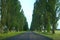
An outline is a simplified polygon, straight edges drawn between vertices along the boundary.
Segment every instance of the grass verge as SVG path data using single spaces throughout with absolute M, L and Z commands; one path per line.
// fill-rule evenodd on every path
M 35 33 L 46 36 L 53 39 L 54 40 L 60 40 L 60 31 L 54 31 L 57 33 L 53 34 L 51 33 L 47 33 L 37 32 L 35 30 Z
M 19 34 L 25 33 L 23 32 L 10 32 L 6 33 L 0 34 L 0 40 L 10 37 L 15 36 Z

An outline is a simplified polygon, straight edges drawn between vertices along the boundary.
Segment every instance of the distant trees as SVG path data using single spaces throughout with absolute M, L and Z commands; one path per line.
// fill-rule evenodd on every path
M 26 21 L 24 27 L 23 25 L 23 30 L 26 31 L 28 31 L 29 30 L 28 25 L 28 23 Z
M 34 4 L 33 17 L 31 26 L 31 30 L 36 30 L 40 31 L 44 30 L 44 32 L 47 32 L 45 31 L 50 32 L 52 28 L 52 32 L 54 35 L 56 27 L 58 19 L 59 19 L 59 16 L 56 15 L 60 13 L 57 13 L 59 7 L 57 7 L 59 6 L 55 4 L 57 4 L 57 0 L 36 0 L 36 2 Z M 59 3 L 58 2 L 58 4 L 59 4 Z M 59 11 L 60 11 L 60 10 L 59 9 Z
M 23 10 L 21 9 L 21 5 L 19 1 L 17 0 L 1 0 L 2 2 L 1 1 L 2 5 L 2 9 L 1 20 L 1 26 L 5 32 L 5 30 L 8 31 L 14 30 L 17 31 L 23 31 L 24 29 L 24 27 L 26 23 L 26 18 L 25 18 Z M 28 27 L 28 26 L 27 25 L 27 27 Z

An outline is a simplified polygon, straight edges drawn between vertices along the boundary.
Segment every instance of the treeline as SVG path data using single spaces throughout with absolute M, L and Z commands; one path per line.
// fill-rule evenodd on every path
M 24 15 L 23 9 L 21 7 L 21 3 L 17 0 L 1 0 L 1 15 L 0 28 L 0 32 L 6 32 L 14 30 L 15 31 L 27 31 L 28 29 L 28 24 Z
M 59 0 L 36 0 L 36 2 L 34 4 L 33 16 L 32 14 L 33 17 L 31 25 L 31 29 L 29 29 L 33 31 L 36 30 L 42 32 L 42 31 L 45 32 L 52 32 L 54 35 L 55 31 L 56 27 L 57 29 L 57 22 L 59 19 L 60 13 L 59 15 L 60 11 L 60 4 Z

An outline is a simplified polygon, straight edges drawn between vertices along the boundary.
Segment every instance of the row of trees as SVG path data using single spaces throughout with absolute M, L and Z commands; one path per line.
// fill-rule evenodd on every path
M 33 17 L 31 26 L 31 30 L 35 30 L 42 31 L 42 29 L 45 33 L 47 31 L 48 32 L 52 31 L 53 35 L 55 32 L 56 27 L 57 29 L 57 22 L 59 18 L 60 13 L 59 15 L 60 7 L 59 3 L 60 4 L 59 0 L 36 0 L 36 2 L 34 4 Z
M 2 5 L 1 8 L 2 6 L 1 10 L 2 8 L 1 19 L 0 27 L 1 31 L 9 31 L 13 30 L 18 31 L 28 30 L 28 24 L 25 17 L 23 13 L 24 13 L 21 7 L 21 5 L 19 1 L 17 0 L 1 0 Z

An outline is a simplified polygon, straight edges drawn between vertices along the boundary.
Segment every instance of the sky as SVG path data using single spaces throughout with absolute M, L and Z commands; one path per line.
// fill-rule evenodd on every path
M 34 5 L 33 7 L 35 0 L 19 0 L 21 4 L 22 8 L 24 12 L 24 14 L 26 17 L 28 23 L 29 29 L 31 24 L 33 11 Z
M 34 6 L 35 0 L 19 0 L 21 4 L 23 10 L 24 12 L 24 16 L 25 14 L 28 24 L 29 29 L 32 21 L 32 17 Z M 58 22 L 58 27 L 56 28 L 60 29 L 60 19 Z

